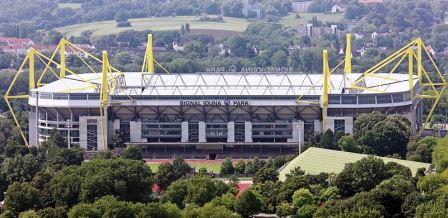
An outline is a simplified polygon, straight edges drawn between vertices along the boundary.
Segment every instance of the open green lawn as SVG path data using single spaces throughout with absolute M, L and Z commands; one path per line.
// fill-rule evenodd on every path
M 131 27 L 126 27 L 116 28 L 116 21 L 105 21 L 72 25 L 55 29 L 69 37 L 72 36 L 79 36 L 84 31 L 89 30 L 93 31 L 93 36 L 98 36 L 118 33 L 127 30 L 137 30 L 135 31 L 152 30 L 156 31 L 165 30 L 180 30 L 182 24 L 189 23 L 191 31 L 203 31 L 208 30 L 208 32 L 212 34 L 217 31 L 222 33 L 224 31 L 237 33 L 245 30 L 249 23 L 246 19 L 224 17 L 224 22 L 203 22 L 199 21 L 199 17 L 191 16 L 177 16 L 175 17 L 162 17 L 146 18 L 130 19 Z
M 339 21 L 343 18 L 343 14 L 320 13 L 299 13 L 300 17 L 301 18 L 296 18 L 296 13 L 292 13 L 287 16 L 283 17 L 279 22 L 281 24 L 287 27 L 297 27 L 297 25 L 301 24 L 305 24 L 312 19 L 313 16 L 316 16 L 319 21 L 326 22 L 335 22 Z
M 207 172 L 211 172 L 218 173 L 220 172 L 221 163 L 217 162 L 212 162 L 208 163 L 198 162 L 197 163 L 193 162 L 194 163 L 187 163 L 191 166 L 195 168 L 195 171 L 199 171 L 200 168 L 205 167 L 207 170 Z M 158 166 L 162 163 L 158 163 L 150 162 L 148 164 L 153 172 L 157 172 L 158 168 Z
M 80 3 L 59 3 L 58 6 L 60 8 L 69 8 L 76 9 L 81 8 L 82 4 Z
M 280 172 L 279 175 L 280 180 L 283 181 L 286 179 L 286 175 L 296 168 L 299 167 L 307 173 L 316 175 L 322 172 L 330 173 L 334 173 L 339 174 L 344 168 L 346 163 L 352 163 L 357 161 L 369 155 L 348 152 L 325 149 L 319 148 L 311 147 L 288 163 Z M 429 163 L 426 163 L 397 159 L 382 157 L 380 157 L 385 163 L 390 162 L 395 162 L 404 166 L 409 167 L 413 175 L 415 175 L 418 169 L 421 168 L 429 169 L 430 165 Z

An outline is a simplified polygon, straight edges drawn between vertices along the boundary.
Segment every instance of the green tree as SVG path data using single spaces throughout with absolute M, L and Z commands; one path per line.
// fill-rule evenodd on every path
M 250 217 L 255 214 L 261 211 L 262 203 L 258 197 L 257 197 L 253 191 L 249 190 L 243 192 L 238 199 L 235 206 L 236 211 L 244 217 Z
M 80 202 L 91 202 L 103 196 L 110 195 L 116 196 L 120 200 L 148 202 L 151 197 L 151 188 L 154 179 L 153 174 L 148 166 L 142 161 L 130 160 L 118 158 L 116 159 L 94 159 L 84 163 L 80 166 L 70 166 L 62 169 L 51 181 L 50 187 L 53 199 L 56 201 L 56 205 L 66 205 L 70 206 Z
M 186 33 L 190 33 L 191 32 L 190 28 L 190 24 L 188 23 L 186 23 L 185 26 L 185 31 Z
M 58 147 L 62 148 L 67 147 L 67 140 L 64 139 L 58 130 L 54 129 L 53 128 L 50 132 L 50 136 L 48 140 L 44 142 L 42 146 L 45 147 Z
M 376 124 L 381 121 L 386 119 L 387 116 L 377 111 L 373 111 L 375 112 L 362 114 L 358 116 L 354 123 L 354 138 L 357 140 L 362 139 L 360 138 L 364 136 L 368 133 L 367 132 L 371 131 Z
M 368 191 L 372 189 L 382 181 L 390 176 L 384 163 L 381 159 L 370 156 L 353 163 L 349 163 L 345 165 L 344 169 L 338 174 L 334 182 L 335 184 L 341 192 L 341 195 L 346 197 L 362 191 Z
M 39 199 L 39 191 L 28 183 L 14 183 L 10 185 L 5 195 L 4 209 L 11 211 L 16 214 L 27 210 L 32 209 L 38 208 L 40 204 Z
M 127 137 L 125 132 L 120 130 L 116 130 L 115 133 L 112 138 L 112 148 L 125 148 L 126 146 L 125 142 L 126 143 L 127 142 L 126 139 Z
M 130 145 L 124 150 L 123 157 L 123 158 L 127 159 L 138 160 L 143 160 L 143 153 L 139 145 Z
M 214 180 L 208 176 L 196 175 L 187 179 L 180 179 L 175 181 L 167 188 L 162 197 L 162 202 L 171 202 L 177 205 L 182 208 L 188 204 L 195 204 L 201 206 L 213 199 L 216 196 L 220 196 L 228 191 L 230 187 L 221 181 Z
M 209 177 L 207 176 L 195 176 L 190 179 L 189 180 L 187 186 L 187 194 L 185 199 L 185 203 L 193 203 L 198 205 L 201 206 L 208 202 L 212 199 L 217 195 L 217 188 L 214 181 Z
M 246 164 L 244 160 L 240 160 L 236 163 L 235 168 L 235 172 L 238 174 L 244 174 L 245 172 Z
M 173 164 L 169 163 L 163 163 L 159 165 L 158 170 L 156 173 L 156 182 L 162 190 L 165 190 L 170 184 L 178 179 L 179 179 L 184 175 L 180 175 Z
M 409 121 L 405 120 L 398 115 L 397 116 L 391 115 L 384 120 L 379 122 L 373 127 L 372 131 L 364 137 L 368 139 L 373 138 L 373 140 L 363 140 L 364 144 L 374 151 L 374 153 L 382 156 L 387 155 L 398 154 L 402 156 L 406 155 L 407 148 L 407 144 L 409 140 L 411 134 L 411 130 Z
M 303 206 L 308 205 L 314 204 L 314 198 L 315 198 L 311 192 L 310 191 L 310 190 L 304 188 L 298 189 L 300 190 L 295 191 L 292 197 L 292 202 L 293 206 L 297 209 Z
M 263 183 L 267 181 L 271 181 L 274 182 L 278 180 L 278 176 L 279 174 L 275 169 L 268 167 L 263 167 L 255 173 L 255 175 L 253 179 L 253 181 L 255 184 L 259 183 Z
M 168 187 L 163 194 L 162 199 L 162 201 L 167 202 L 171 202 L 175 204 L 180 208 L 184 208 L 184 200 L 187 195 L 188 186 L 187 184 L 187 180 L 185 179 L 180 179 L 171 183 Z
M 74 165 L 79 165 L 83 162 L 84 158 L 84 156 L 83 158 L 84 152 L 81 148 L 73 147 L 69 149 L 63 148 L 53 147 L 49 147 L 51 148 L 46 149 L 47 154 L 46 159 L 44 163 L 44 168 L 49 169 L 56 171 L 61 169 L 65 166 Z
M 286 67 L 287 65 L 288 58 L 287 54 L 283 51 L 280 50 L 280 51 L 275 52 L 272 57 L 272 65 L 275 67 Z
M 400 176 L 395 176 L 390 179 L 384 180 L 371 191 L 376 201 L 380 204 L 385 208 L 385 216 L 389 217 L 393 217 L 404 216 L 401 213 L 401 207 L 404 202 L 406 197 L 415 190 L 415 188 L 411 181 L 407 180 Z
M 342 136 L 342 137 L 338 142 L 338 144 L 341 150 L 343 151 L 359 153 L 361 149 L 360 148 L 358 144 L 356 142 L 354 138 L 350 135 L 345 135 L 347 136 Z
M 252 51 L 249 45 L 249 41 L 247 39 L 240 36 L 234 36 L 229 39 L 229 44 L 230 52 L 234 55 L 238 57 L 248 57 L 252 56 Z
M 444 137 L 446 138 L 439 139 L 436 146 L 434 148 L 432 154 L 432 161 L 435 166 L 435 167 L 438 172 L 441 172 L 446 171 L 444 170 L 448 168 L 448 137 Z
M 321 147 L 329 149 L 336 149 L 335 142 L 335 137 L 333 131 L 329 129 L 328 128 L 322 136 L 322 139 L 320 145 Z
M 41 165 L 39 159 L 31 154 L 27 154 L 23 156 L 21 155 L 17 155 L 12 158 L 6 158 L 3 163 L 1 167 L 2 174 L 6 175 L 6 179 L 9 183 L 20 182 L 29 182 L 40 169 Z
M 37 211 L 38 216 L 44 218 L 66 218 L 67 216 L 67 211 L 65 207 L 48 207 L 50 208 L 45 208 L 41 210 Z
M 280 203 L 277 208 L 276 213 L 277 215 L 281 217 L 286 217 L 295 214 L 295 211 L 293 206 L 289 203 Z
M 186 34 L 184 33 L 186 33 L 184 24 L 182 24 L 181 27 L 181 34 L 184 35 Z
M 235 169 L 233 165 L 232 160 L 229 158 L 225 158 L 227 159 L 223 162 L 221 164 L 220 174 L 223 176 L 225 176 L 230 175 L 235 173 Z
M 200 218 L 217 217 L 236 218 L 240 217 L 239 215 L 235 213 L 223 206 L 215 206 L 209 203 L 208 203 L 201 207 L 190 206 L 185 209 L 182 214 L 183 216 L 181 217 L 195 217 Z

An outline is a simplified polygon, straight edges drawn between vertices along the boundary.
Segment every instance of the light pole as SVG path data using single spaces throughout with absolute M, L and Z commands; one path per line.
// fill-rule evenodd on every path
M 70 149 L 71 145 L 70 135 L 71 125 L 71 119 L 68 119 L 67 122 L 67 129 L 68 127 L 67 136 L 67 141 L 68 149 Z

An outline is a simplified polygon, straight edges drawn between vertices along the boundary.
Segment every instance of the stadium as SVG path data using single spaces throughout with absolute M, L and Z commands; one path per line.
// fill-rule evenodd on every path
M 324 132 L 328 129 L 352 134 L 354 122 L 359 114 L 377 111 L 387 114 L 400 114 L 408 119 L 416 133 L 422 130 L 425 122 L 422 107 L 422 98 L 435 98 L 434 108 L 441 93 L 437 87 L 445 85 L 430 80 L 422 64 L 425 53 L 431 58 L 421 39 L 417 39 L 363 73 L 351 72 L 351 56 L 350 35 L 348 35 L 344 60 L 332 70 L 328 65 L 328 53 L 323 51 L 323 74 L 307 74 L 299 72 L 227 72 L 184 74 L 166 74 L 154 73 L 155 62 L 152 51 L 152 36 L 149 36 L 142 72 L 121 72 L 109 65 L 105 51 L 101 60 L 97 59 L 103 66 L 101 72 L 70 73 L 66 65 L 51 58 L 46 58 L 48 64 L 60 68 L 60 74 L 57 80 L 44 84 L 40 83 L 43 73 L 35 85 L 34 74 L 30 69 L 30 94 L 28 100 L 30 106 L 28 135 L 27 140 L 30 146 L 37 146 L 49 138 L 52 130 L 56 129 L 66 138 L 68 146 L 77 145 L 88 150 L 108 150 L 115 134 L 120 134 L 128 144 L 136 144 L 141 146 L 149 158 L 162 159 L 180 155 L 187 158 L 210 159 L 220 159 L 230 156 L 234 158 L 266 157 L 297 152 L 311 134 Z M 420 94 L 426 87 L 434 87 L 434 96 Z M 32 51 L 25 61 L 34 62 L 34 56 L 42 55 L 36 51 Z M 405 70 L 400 65 L 407 62 Z M 336 69 L 343 65 L 343 70 Z

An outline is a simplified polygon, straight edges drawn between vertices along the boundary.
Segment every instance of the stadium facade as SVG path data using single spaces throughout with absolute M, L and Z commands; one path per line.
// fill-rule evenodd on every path
M 421 107 L 419 102 L 410 98 L 407 74 L 394 74 L 392 78 L 398 82 L 382 85 L 383 80 L 376 78 L 367 78 L 364 85 L 384 90 L 381 94 L 364 91 L 344 91 L 344 79 L 354 81 L 362 75 L 353 73 L 346 78 L 342 75 L 330 75 L 331 88 L 329 96 L 326 123 L 322 119 L 322 75 L 293 73 L 207 73 L 185 74 L 156 74 L 146 75 L 142 79 L 142 73 L 122 73 L 121 78 L 123 85 L 111 95 L 106 115 L 107 141 L 110 143 L 114 133 L 121 130 L 129 143 L 143 145 L 151 154 L 151 149 L 198 150 L 202 153 L 219 154 L 226 150 L 244 153 L 245 148 L 254 149 L 261 152 L 286 152 L 298 149 L 299 144 L 303 143 L 308 133 L 319 132 L 330 128 L 333 132 L 341 131 L 348 134 L 353 134 L 353 122 L 359 114 L 371 112 L 375 110 L 388 114 L 401 114 L 408 118 L 416 127 L 421 121 Z M 29 99 L 31 107 L 29 133 L 31 146 L 47 140 L 52 129 L 57 129 L 65 136 L 69 135 L 71 144 L 77 144 L 86 149 L 102 150 L 100 107 L 100 95 L 97 88 L 92 87 L 81 91 L 70 91 L 70 87 L 88 87 L 90 83 L 101 84 L 101 75 L 91 73 L 75 76 L 71 75 L 33 90 Z M 80 82 L 79 76 L 85 80 Z
M 107 52 L 103 51 L 102 60 L 87 53 L 85 56 L 102 63 L 102 71 L 89 73 L 75 73 L 69 70 L 65 62 L 65 47 L 72 44 L 63 39 L 50 59 L 31 48 L 21 67 L 29 61 L 29 95 L 12 95 L 11 91 L 22 70 L 20 68 L 4 98 L 12 111 L 9 100 L 27 98 L 30 106 L 28 136 L 21 132 L 25 142 L 30 146 L 38 146 L 50 137 L 52 130 L 56 129 L 65 137 L 68 146 L 77 145 L 88 150 L 107 150 L 113 142 L 114 135 L 121 136 L 127 144 L 139 144 L 152 158 L 169 158 L 176 154 L 194 158 L 221 158 L 225 156 L 241 157 L 266 156 L 296 152 L 312 133 L 324 133 L 328 128 L 334 132 L 353 133 L 354 122 L 359 114 L 379 111 L 385 114 L 401 114 L 410 121 L 415 132 L 420 132 L 429 120 L 447 84 L 421 39 L 415 40 L 363 73 L 352 73 L 350 35 L 347 35 L 345 59 L 333 69 L 329 68 L 327 51 L 323 50 L 323 74 L 308 74 L 297 72 L 224 72 L 184 74 L 166 74 L 156 73 L 152 49 L 152 36 L 149 34 L 142 72 L 120 72 L 108 64 Z M 47 69 L 52 66 L 60 70 L 57 80 L 45 84 L 41 83 Z M 47 60 L 45 68 L 35 84 L 34 59 L 35 55 L 41 60 Z M 423 123 L 422 101 L 426 98 L 436 100 Z M 423 63 L 424 53 L 431 61 L 435 70 L 424 69 Z M 407 59 L 407 72 L 399 65 Z M 57 63 L 54 58 L 57 51 L 61 57 Z M 429 87 L 433 90 L 427 94 L 420 94 Z M 344 66 L 344 71 L 337 71 L 338 66 Z M 19 128 L 20 123 L 12 113 Z M 434 81 L 435 75 L 441 76 Z M 434 74 L 429 77 L 429 70 Z

